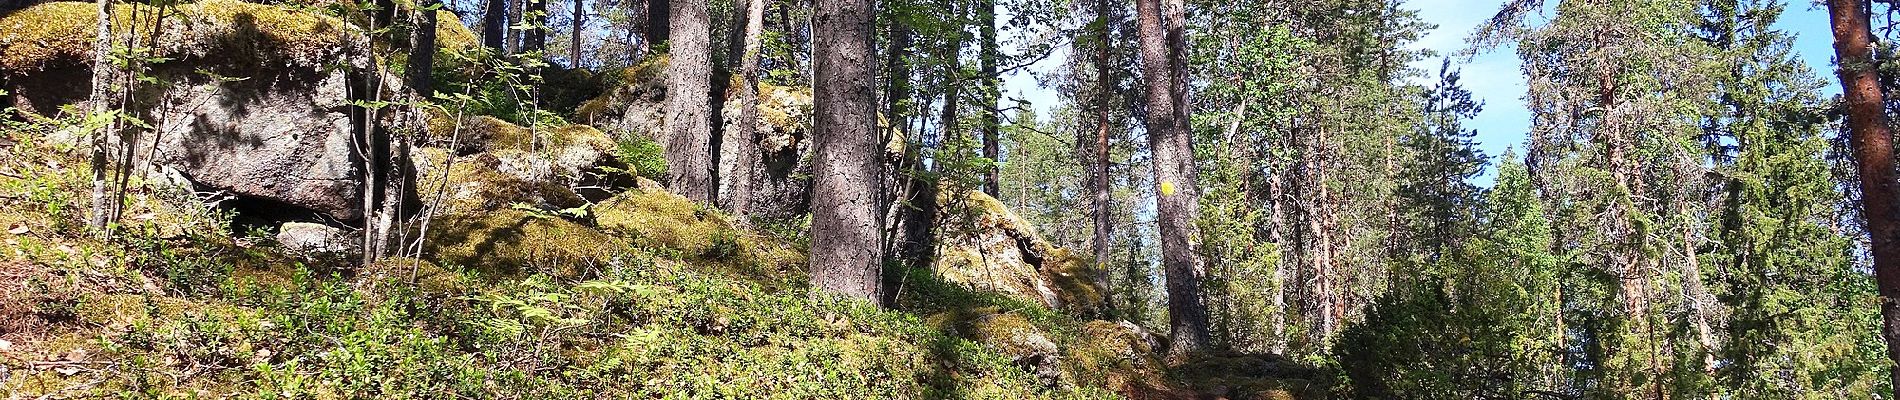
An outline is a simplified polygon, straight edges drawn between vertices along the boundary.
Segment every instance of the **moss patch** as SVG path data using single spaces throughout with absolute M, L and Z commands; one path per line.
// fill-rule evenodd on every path
M 977 191 L 965 191 L 959 196 L 951 190 L 940 194 L 941 204 L 950 204 L 953 212 L 947 216 L 946 228 L 942 238 L 945 246 L 940 249 L 935 268 L 946 280 L 962 283 L 976 289 L 994 291 L 1083 315 L 1092 315 L 1098 312 L 1104 299 L 1093 279 L 1095 271 L 1090 263 L 1043 239 L 1031 225 L 994 198 Z
M 156 55 L 176 59 L 197 59 L 243 66 L 265 59 L 306 67 L 313 67 L 341 59 L 338 55 L 360 46 L 362 38 L 340 19 L 319 14 L 233 0 L 207 0 L 177 6 L 156 38 L 140 38 L 149 43 L 156 43 Z M 94 4 L 52 1 L 0 16 L 0 71 L 20 73 L 52 68 L 87 65 L 91 57 L 98 15 Z M 157 8 L 143 5 L 119 4 L 113 11 L 114 32 L 130 32 L 135 12 L 143 19 L 158 15 Z
M 504 210 L 445 216 L 435 220 L 425 244 L 425 253 L 438 263 L 472 268 L 490 276 L 511 276 L 528 271 L 538 271 L 560 276 L 587 276 L 628 252 L 626 242 L 565 219 L 518 210 Z
M 787 244 L 774 241 L 752 232 L 737 228 L 730 217 L 674 194 L 658 190 L 638 189 L 623 193 L 597 205 L 593 211 L 598 227 L 631 239 L 636 245 L 664 254 L 724 267 L 730 272 L 740 273 L 769 282 L 788 282 L 801 280 L 805 258 L 801 252 Z
M 666 54 L 658 54 L 630 67 L 604 73 L 604 81 L 612 88 L 594 98 L 581 102 L 575 110 L 575 115 L 583 121 L 603 120 L 612 115 L 622 112 L 631 103 L 643 98 L 652 99 L 660 99 L 664 92 L 664 78 L 670 59 Z
M 447 9 L 437 10 L 436 40 L 439 51 L 465 51 L 479 45 L 479 38 L 466 26 L 462 23 L 460 17 Z

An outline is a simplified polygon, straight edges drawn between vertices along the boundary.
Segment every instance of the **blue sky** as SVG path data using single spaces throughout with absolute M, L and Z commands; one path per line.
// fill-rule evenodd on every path
M 1505 47 L 1481 54 L 1463 66 L 1463 85 L 1485 104 L 1484 110 L 1468 125 L 1478 130 L 1477 138 L 1485 153 L 1493 157 L 1501 156 L 1507 148 L 1521 147 L 1527 135 L 1530 116 L 1522 101 L 1526 84 L 1513 48 Z M 1466 40 L 1479 24 L 1496 13 L 1504 0 L 1411 0 L 1403 6 L 1418 11 L 1421 18 L 1438 27 L 1414 44 L 1411 48 L 1432 50 L 1441 55 L 1452 54 L 1466 47 Z M 1775 26 L 1796 36 L 1796 50 L 1813 71 L 1832 82 L 1832 58 L 1831 35 L 1825 10 L 1809 0 L 1793 0 Z M 1005 79 L 1009 97 L 1029 100 L 1043 115 L 1058 102 L 1052 90 L 1039 88 L 1035 78 L 1027 72 L 1018 72 Z M 1045 71 L 1061 66 L 1067 49 L 1057 49 L 1058 54 L 1037 64 L 1030 69 Z M 1437 57 L 1416 62 L 1414 67 L 1435 73 L 1441 62 Z M 1826 96 L 1839 94 L 1839 85 L 1826 85 L 1823 90 Z M 1488 186 L 1491 178 L 1489 171 L 1478 180 Z
M 1477 57 L 1464 67 L 1463 84 L 1485 103 L 1484 109 L 1469 125 L 1477 130 L 1482 149 L 1491 157 L 1501 156 L 1508 147 L 1521 147 L 1529 130 L 1530 116 L 1522 101 L 1526 85 L 1514 48 L 1501 48 Z M 1476 27 L 1495 13 L 1503 2 L 1498 0 L 1418 0 L 1409 2 L 1406 7 L 1418 10 L 1421 18 L 1439 27 L 1413 45 L 1414 49 L 1430 49 L 1442 54 L 1451 54 L 1466 47 L 1466 40 Z M 1775 27 L 1796 35 L 1796 50 L 1815 73 L 1831 79 L 1832 40 L 1824 8 L 1804 0 L 1794 0 L 1788 6 Z M 1430 71 L 1437 71 L 1439 59 L 1417 61 L 1413 66 Z M 1824 86 L 1825 95 L 1831 96 L 1839 93 L 1838 85 Z M 1487 175 L 1482 181 L 1487 185 L 1490 180 Z

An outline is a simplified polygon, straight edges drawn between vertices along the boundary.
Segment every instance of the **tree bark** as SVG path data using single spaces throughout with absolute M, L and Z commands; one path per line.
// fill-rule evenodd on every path
M 108 0 L 97 0 L 98 16 L 93 58 L 93 68 L 88 103 L 93 116 L 108 114 L 112 108 L 109 104 L 113 94 L 111 77 L 116 69 L 111 60 L 112 47 L 111 36 L 112 2 Z M 110 129 L 106 128 L 115 124 L 108 122 L 92 134 L 90 165 L 92 176 L 90 199 L 92 203 L 88 224 L 95 234 L 106 235 L 110 219 L 110 205 L 112 198 L 107 192 L 107 165 Z
M 873 8 L 870 0 L 818 0 L 813 14 L 815 95 L 814 165 L 811 237 L 811 275 L 814 286 L 823 291 L 873 301 L 880 299 L 880 260 L 879 247 L 882 221 L 876 201 L 880 176 L 875 109 L 875 92 L 871 68 L 874 64 L 873 39 Z
M 910 71 L 908 61 L 912 39 L 912 33 L 909 27 L 898 21 L 892 21 L 891 26 L 891 42 L 886 61 L 886 70 L 888 77 L 885 93 L 885 117 L 893 127 L 909 127 L 900 121 L 908 121 L 909 112 L 905 109 L 910 93 Z
M 491 50 L 499 53 L 503 51 L 506 43 L 507 13 L 508 8 L 506 0 L 486 0 L 484 9 L 483 24 L 483 44 Z
M 757 137 L 759 116 L 758 103 L 759 59 L 762 46 L 763 20 L 766 3 L 762 0 L 745 0 L 745 10 L 734 13 L 744 15 L 742 44 L 734 46 L 738 48 L 736 60 L 742 81 L 738 92 L 739 122 L 734 131 L 728 132 L 729 137 L 721 142 L 729 151 L 726 158 L 731 159 L 731 174 L 721 178 L 730 182 L 728 192 L 722 193 L 727 209 L 731 214 L 742 217 L 748 214 L 753 194 L 753 171 L 759 167 L 761 157 L 757 148 Z
M 959 4 L 967 7 L 967 3 L 956 0 L 945 0 L 944 5 L 953 16 L 951 20 L 958 21 L 959 31 L 952 33 L 943 50 L 944 68 L 944 77 L 949 83 L 945 86 L 943 95 L 944 99 L 940 115 L 940 134 L 945 148 L 954 149 L 961 149 L 960 145 L 950 145 L 963 139 L 959 127 L 959 111 L 960 90 L 964 80 L 961 52 L 967 31 L 961 30 L 962 22 L 969 8 L 960 8 Z
M 668 76 L 666 120 L 667 132 L 666 152 L 669 163 L 669 184 L 676 193 L 698 202 L 711 202 L 715 200 L 711 139 L 713 119 L 711 89 L 713 71 L 710 22 L 706 0 L 676 0 L 671 2 L 671 30 L 682 34 L 670 42 L 671 59 Z
M 519 54 L 522 49 L 523 40 L 526 33 L 525 31 L 516 31 L 515 26 L 524 21 L 525 2 L 531 0 L 514 0 L 509 3 L 508 16 L 508 30 L 512 31 L 507 36 L 507 54 Z
M 1892 134 L 1883 106 L 1884 98 L 1872 53 L 1872 36 L 1866 3 L 1860 0 L 1829 0 L 1827 4 L 1834 38 L 1834 46 L 1839 63 L 1838 76 L 1842 84 L 1848 129 L 1860 186 L 1863 217 L 1869 234 L 1883 322 L 1881 336 L 1887 344 L 1889 361 L 1900 365 L 1900 220 L 1900 205 L 1897 201 Z M 1900 396 L 1900 367 L 1890 367 L 1890 383 Z
M 525 0 L 527 2 L 522 18 L 527 22 L 528 28 L 524 35 L 522 51 L 529 53 L 543 52 L 546 48 L 546 38 L 550 29 L 547 25 L 547 5 L 551 0 Z
M 383 29 L 391 26 L 395 17 L 396 7 L 393 0 L 373 0 L 374 9 L 371 14 L 371 27 L 374 29 Z
M 649 49 L 653 46 L 670 40 L 671 6 L 669 0 L 647 0 L 646 5 L 647 20 L 645 38 L 645 44 Z
M 1207 311 L 1200 292 L 1201 267 L 1196 246 L 1194 220 L 1198 211 L 1197 172 L 1194 165 L 1191 135 L 1187 117 L 1185 42 L 1183 30 L 1185 4 L 1180 0 L 1137 0 L 1138 24 L 1143 71 L 1147 89 L 1147 131 L 1154 162 L 1154 177 L 1158 188 L 1157 213 L 1167 291 L 1170 326 L 1170 356 L 1179 356 L 1202 351 L 1209 342 Z
M 1001 81 L 997 65 L 1000 51 L 997 39 L 996 12 L 996 0 L 982 0 L 979 12 L 983 24 L 980 28 L 981 44 L 980 66 L 983 79 L 984 111 L 982 115 L 982 155 L 991 161 L 992 165 L 985 169 L 983 191 L 990 196 L 1000 199 L 1000 143 L 999 117 Z
M 568 56 L 570 68 L 580 68 L 584 65 L 582 61 L 583 52 L 582 48 L 584 39 L 585 0 L 574 0 L 572 11 L 570 47 Z
M 433 86 L 432 67 L 436 44 L 437 11 L 433 7 L 441 4 L 439 0 L 421 0 L 419 9 L 413 11 L 412 19 L 414 28 L 411 35 L 411 45 L 405 73 L 410 87 L 418 94 L 426 98 L 432 96 L 434 91 Z
M 1109 146 L 1109 135 L 1112 125 L 1110 109 L 1114 96 L 1111 88 L 1113 81 L 1112 49 L 1109 29 L 1111 8 L 1109 0 L 1097 0 L 1096 8 L 1098 31 L 1095 59 L 1097 79 L 1096 110 L 1097 124 L 1091 161 L 1092 188 L 1091 215 L 1094 226 L 1092 248 L 1097 270 L 1097 285 L 1110 294 L 1104 295 L 1106 312 L 1112 315 L 1116 308 L 1108 268 L 1110 257 L 1110 245 L 1112 224 L 1109 216 L 1111 196 L 1109 180 L 1110 151 Z

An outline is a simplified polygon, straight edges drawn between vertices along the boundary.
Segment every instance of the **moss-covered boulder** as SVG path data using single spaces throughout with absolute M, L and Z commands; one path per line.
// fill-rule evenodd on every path
M 424 259 L 441 264 L 469 268 L 489 276 L 511 276 L 524 272 L 537 272 L 566 277 L 584 277 L 598 271 L 631 250 L 627 242 L 584 225 L 551 214 L 526 210 L 497 210 L 444 216 L 431 220 L 425 236 Z
M 568 186 L 545 178 L 550 174 L 550 163 L 530 153 L 515 151 L 504 151 L 455 157 L 446 150 L 434 148 L 421 148 L 414 158 L 419 173 L 418 192 L 424 203 L 433 208 L 436 214 L 450 214 L 512 208 L 517 205 L 546 210 L 557 210 L 585 206 L 587 200 Z
M 536 208 L 556 210 L 583 206 L 590 202 L 603 200 L 634 184 L 634 168 L 617 158 L 618 145 L 601 132 L 589 126 L 575 124 L 535 129 L 520 126 L 489 116 L 472 116 L 459 119 L 437 111 L 427 113 L 426 134 L 418 141 L 426 145 L 413 152 L 414 169 L 419 172 L 418 190 L 425 203 L 449 213 L 505 208 L 519 202 Z
M 367 95 L 351 88 L 365 86 L 374 78 L 399 83 L 394 77 L 351 73 L 366 66 L 368 42 L 364 33 L 343 20 L 313 12 L 231 0 L 208 0 L 169 7 L 167 13 L 143 4 L 117 4 L 113 21 L 124 33 L 139 24 L 140 42 L 156 43 L 150 55 L 164 60 L 150 64 L 146 75 L 155 79 L 135 92 L 130 113 L 150 123 L 154 134 L 142 136 L 137 157 L 162 167 L 154 171 L 184 178 L 200 191 L 220 191 L 286 214 L 319 214 L 333 220 L 360 220 L 363 171 L 354 136 L 355 126 L 376 126 L 388 132 L 415 129 L 404 106 L 385 107 L 373 113 L 376 124 L 352 117 L 353 104 Z M 52 2 L 0 14 L 0 88 L 12 93 L 6 101 L 23 112 L 50 115 L 60 112 L 59 106 L 84 102 L 88 94 L 96 9 L 91 3 Z M 411 96 L 394 84 L 380 98 L 395 101 Z M 150 27 L 162 13 L 156 30 Z
M 812 97 L 810 89 L 761 83 L 759 90 L 758 119 L 752 122 L 757 128 L 759 163 L 747 167 L 725 162 L 717 167 L 721 176 L 734 176 L 734 168 L 752 168 L 753 215 L 781 218 L 794 218 L 807 212 L 810 158 L 805 156 L 810 150 L 809 137 L 812 121 Z M 666 144 L 665 116 L 666 70 L 670 59 L 665 55 L 658 55 L 632 67 L 604 73 L 598 80 L 611 86 L 600 95 L 580 104 L 575 113 L 577 119 L 601 128 L 611 136 L 629 140 L 646 140 Z M 721 107 L 721 129 L 727 132 L 736 131 L 740 123 L 740 107 Z M 731 143 L 722 143 L 722 157 L 733 160 Z M 722 97 L 728 101 L 736 99 L 736 91 L 730 90 Z M 722 191 L 729 191 L 733 181 L 720 182 Z M 667 153 L 667 159 L 678 159 L 681 155 Z
M 1036 302 L 1053 309 L 1062 309 L 1082 315 L 1092 315 L 1099 311 L 1103 302 L 1103 291 L 1094 281 L 1095 270 L 1084 260 L 1042 238 L 1031 225 L 994 198 L 977 191 L 952 192 L 946 190 L 939 200 L 950 210 L 939 238 L 941 243 L 934 269 L 945 280 L 965 284 L 975 289 L 992 291 Z
M 637 245 L 655 252 L 705 264 L 721 266 L 725 270 L 768 282 L 787 283 L 801 281 L 806 259 L 801 251 L 790 244 L 777 241 L 738 226 L 730 217 L 718 211 L 655 187 L 627 191 L 593 207 L 593 216 L 599 228 L 631 240 Z

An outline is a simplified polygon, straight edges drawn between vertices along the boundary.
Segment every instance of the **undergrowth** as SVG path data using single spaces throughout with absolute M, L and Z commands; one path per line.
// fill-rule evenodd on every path
M 727 228 L 713 231 L 688 257 L 659 240 L 634 240 L 583 274 L 528 264 L 507 273 L 427 260 L 397 259 L 363 267 L 284 255 L 268 237 L 229 233 L 228 215 L 206 210 L 193 195 L 141 185 L 131 196 L 127 220 L 109 241 L 81 234 L 87 173 L 78 151 L 38 139 L 62 128 L 55 122 L 11 125 L 3 131 L 6 154 L 0 161 L 0 222 L 8 245 L 0 263 L 0 363 L 0 394 L 10 397 L 241 398 L 1103 398 L 1116 396 L 1085 376 L 1075 384 L 1048 385 L 1012 361 L 1010 349 L 966 339 L 958 314 L 1016 314 L 1065 345 L 1085 342 L 1074 320 L 1039 306 L 942 282 L 922 273 L 912 276 L 899 312 L 813 293 L 804 285 L 790 285 L 799 269 L 774 269 L 770 278 L 733 274 L 707 260 L 747 259 L 749 237 Z

